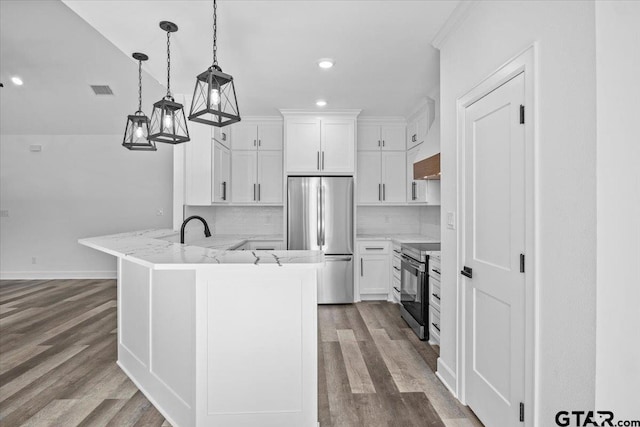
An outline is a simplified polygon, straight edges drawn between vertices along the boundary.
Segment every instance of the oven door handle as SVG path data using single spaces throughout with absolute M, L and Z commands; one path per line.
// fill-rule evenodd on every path
M 409 257 L 403 254 L 401 256 L 402 263 L 406 263 L 407 264 L 413 268 L 421 272 L 425 272 L 425 266 L 417 262 Z

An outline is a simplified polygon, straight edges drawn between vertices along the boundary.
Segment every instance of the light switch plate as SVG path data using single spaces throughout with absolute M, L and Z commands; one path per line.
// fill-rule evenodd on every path
M 455 212 L 447 212 L 447 228 L 454 230 L 455 230 Z

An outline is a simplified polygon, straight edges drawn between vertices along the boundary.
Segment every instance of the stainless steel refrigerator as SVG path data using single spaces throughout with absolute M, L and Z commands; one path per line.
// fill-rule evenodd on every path
M 289 250 L 321 250 L 325 252 L 326 266 L 321 272 L 318 287 L 318 304 L 353 303 L 353 291 L 354 261 L 353 254 L 353 177 L 289 177 L 287 189 L 288 204 L 287 221 L 287 246 Z

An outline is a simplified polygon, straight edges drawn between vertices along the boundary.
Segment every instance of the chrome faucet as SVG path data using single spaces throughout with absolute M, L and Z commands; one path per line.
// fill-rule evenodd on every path
M 210 237 L 211 233 L 208 225 L 205 219 L 199 216 L 191 216 L 184 220 L 182 224 L 180 234 L 180 243 L 183 244 L 185 239 L 184 237 L 186 224 L 194 219 L 198 219 L 199 220 L 203 223 L 204 227 L 204 231 L 205 237 Z

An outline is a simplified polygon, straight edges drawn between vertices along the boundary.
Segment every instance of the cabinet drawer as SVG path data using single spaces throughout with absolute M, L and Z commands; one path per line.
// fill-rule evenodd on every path
M 439 311 L 440 310 L 441 294 L 441 289 L 440 282 L 432 278 L 431 277 L 429 281 L 430 287 L 430 298 L 429 296 L 430 305 L 435 308 Z
M 383 254 L 389 254 L 389 243 L 384 241 L 359 241 L 358 244 L 358 253 L 362 255 Z
M 429 314 L 429 325 L 430 337 L 429 341 L 434 344 L 439 344 L 440 340 L 440 312 L 432 307 L 430 307 Z
M 399 303 L 400 303 L 400 288 L 401 284 L 399 279 L 394 278 L 392 282 L 392 289 L 391 289 L 394 301 L 394 302 Z
M 441 264 L 439 260 L 431 257 L 429 259 L 429 275 L 439 281 L 441 276 Z

